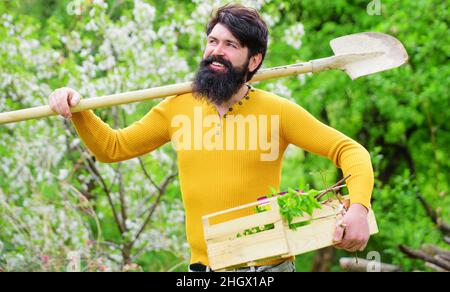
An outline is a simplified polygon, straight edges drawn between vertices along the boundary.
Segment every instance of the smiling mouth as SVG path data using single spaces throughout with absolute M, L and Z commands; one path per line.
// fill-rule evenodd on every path
M 226 66 L 218 62 L 212 62 L 210 65 L 210 67 L 216 70 L 226 70 Z

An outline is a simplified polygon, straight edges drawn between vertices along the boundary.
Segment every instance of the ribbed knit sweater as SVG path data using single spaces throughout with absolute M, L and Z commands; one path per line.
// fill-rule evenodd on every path
M 283 155 L 288 145 L 293 144 L 305 150 L 330 159 L 336 167 L 341 168 L 344 176 L 352 175 L 346 182 L 352 204 L 359 203 L 369 208 L 374 179 L 370 156 L 367 150 L 349 137 L 322 123 L 297 104 L 268 92 L 252 89 L 247 96 L 233 106 L 226 115 L 220 117 L 215 107 L 206 101 L 195 98 L 191 93 L 167 98 L 151 109 L 142 119 L 123 129 L 112 129 L 91 111 L 85 111 L 73 114 L 72 122 L 84 143 L 99 161 L 109 163 L 126 160 L 148 153 L 169 142 L 173 143 L 177 153 L 180 186 L 186 217 L 186 232 L 191 251 L 191 263 L 200 262 L 208 266 L 208 261 L 201 218 L 204 215 L 256 201 L 260 197 L 270 193 L 271 188 L 278 189 L 280 184 Z M 231 216 L 220 220 L 231 220 Z

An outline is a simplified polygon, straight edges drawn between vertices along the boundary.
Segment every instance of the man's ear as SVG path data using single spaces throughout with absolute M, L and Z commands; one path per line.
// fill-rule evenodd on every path
M 253 72 L 256 68 L 258 68 L 262 61 L 262 55 L 263 54 L 259 53 L 250 58 L 249 65 L 249 72 Z

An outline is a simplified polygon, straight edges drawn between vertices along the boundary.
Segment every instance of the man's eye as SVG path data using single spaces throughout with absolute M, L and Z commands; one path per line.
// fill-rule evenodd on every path
M 236 45 L 232 43 L 228 43 L 228 46 L 235 48 L 237 48 L 237 46 Z

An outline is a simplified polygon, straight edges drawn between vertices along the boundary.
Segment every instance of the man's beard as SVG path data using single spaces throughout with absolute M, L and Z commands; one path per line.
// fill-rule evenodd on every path
M 219 105 L 230 100 L 239 90 L 245 83 L 248 72 L 248 67 L 249 61 L 247 61 L 242 68 L 234 68 L 231 63 L 220 56 L 211 56 L 201 61 L 199 69 L 195 77 L 192 90 L 195 97 L 200 99 L 205 98 L 215 104 Z M 213 62 L 217 62 L 225 66 L 225 71 L 218 71 L 209 67 Z

